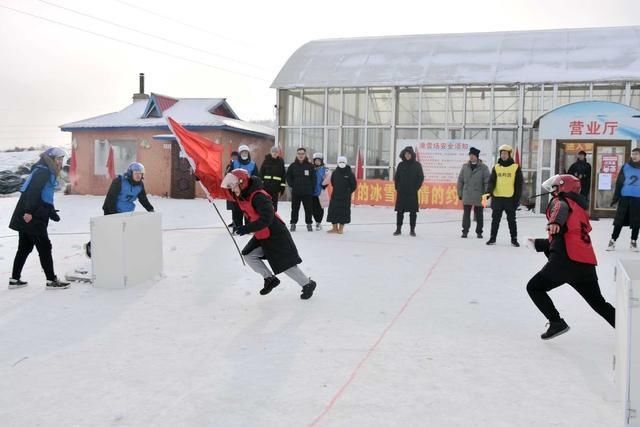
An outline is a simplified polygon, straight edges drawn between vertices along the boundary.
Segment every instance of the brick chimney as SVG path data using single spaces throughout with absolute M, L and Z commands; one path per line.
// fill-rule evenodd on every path
M 142 100 L 150 99 L 148 95 L 144 93 L 144 73 L 140 73 L 139 76 L 139 92 L 134 94 L 133 95 L 133 101 Z

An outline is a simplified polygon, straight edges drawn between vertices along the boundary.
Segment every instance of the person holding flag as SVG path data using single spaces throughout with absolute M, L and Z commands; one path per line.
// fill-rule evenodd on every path
M 263 187 L 260 177 L 250 176 L 245 169 L 235 169 L 224 177 L 221 184 L 221 188 L 228 190 L 228 196 L 234 200 L 247 218 L 247 225 L 235 226 L 234 233 L 241 236 L 252 233 L 252 237 L 242 251 L 248 265 L 265 280 L 262 288 L 259 295 L 267 295 L 281 283 L 276 274 L 284 273 L 299 284 L 302 288 L 301 299 L 305 300 L 311 298 L 316 287 L 316 282 L 304 274 L 298 266 L 302 261 L 298 253 L 297 248 L 284 222 L 275 211 L 270 197 Z M 267 260 L 272 270 L 266 266 L 263 259 Z

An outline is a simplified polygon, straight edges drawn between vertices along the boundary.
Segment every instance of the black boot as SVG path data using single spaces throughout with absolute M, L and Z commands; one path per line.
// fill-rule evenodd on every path
M 264 288 L 259 291 L 260 295 L 265 295 L 269 294 L 272 290 L 280 284 L 280 280 L 275 276 L 271 276 L 264 279 L 264 283 L 263 287 Z
M 544 341 L 555 337 L 569 331 L 570 328 L 564 320 L 561 319 L 558 321 L 548 323 L 549 326 L 546 332 L 541 335 L 541 337 Z
M 397 216 L 396 221 L 397 226 L 396 231 L 392 234 L 395 236 L 397 236 L 401 234 L 401 230 L 403 223 L 404 212 L 397 212 Z
M 489 240 L 485 243 L 488 245 L 494 245 L 496 242 L 496 237 L 492 236 L 491 236 Z
M 312 297 L 313 294 L 316 287 L 316 282 L 312 280 L 310 280 L 308 284 L 304 285 L 302 288 L 302 292 L 300 296 L 301 299 L 306 300 Z
M 395 236 L 397 236 L 401 234 L 401 226 L 397 226 L 397 227 L 394 233 L 392 234 Z
M 410 232 L 410 236 L 415 237 L 416 237 L 415 228 L 416 227 L 411 227 Z
M 520 247 L 520 245 L 517 239 L 518 238 L 512 238 L 511 241 L 512 246 L 516 247 Z

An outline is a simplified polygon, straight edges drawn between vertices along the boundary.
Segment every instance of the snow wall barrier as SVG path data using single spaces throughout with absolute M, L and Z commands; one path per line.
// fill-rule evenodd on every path
M 614 363 L 614 374 L 616 383 L 622 403 L 621 426 L 640 426 L 640 291 L 640 260 L 618 260 L 615 270 L 614 278 L 616 283 L 616 349 Z
M 161 277 L 163 269 L 163 256 L 161 214 L 156 212 L 132 212 L 90 218 L 90 225 L 91 233 L 92 277 L 94 286 L 104 288 L 122 288 Z

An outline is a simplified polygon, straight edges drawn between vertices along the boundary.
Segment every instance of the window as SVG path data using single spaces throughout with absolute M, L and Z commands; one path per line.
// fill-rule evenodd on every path
M 422 129 L 421 130 L 421 139 L 446 139 L 446 134 L 444 129 L 424 128 Z
M 465 139 L 485 140 L 489 139 L 489 129 L 480 129 L 466 128 L 465 131 Z
M 425 87 L 423 89 L 421 103 L 422 101 L 422 125 L 444 125 L 446 122 L 446 107 L 447 103 L 446 98 L 446 89 L 442 87 Z
M 320 126 L 324 125 L 324 90 L 320 89 L 305 89 L 303 92 L 303 125 L 311 125 Z
M 542 90 L 542 86 L 526 86 L 524 93 L 524 100 L 523 123 L 525 125 L 532 125 L 534 120 L 540 116 L 544 111 L 541 110 L 541 105 L 540 105 Z M 548 87 L 546 90 L 550 90 Z
M 339 155 L 339 129 L 335 128 L 328 128 L 327 131 L 327 157 L 324 163 L 331 164 L 337 164 L 337 158 Z
M 631 90 L 630 105 L 636 108 L 640 109 L 640 85 L 631 85 Z
M 491 121 L 491 89 L 488 87 L 468 87 L 466 93 L 466 124 L 489 124 Z
M 343 110 L 343 125 L 365 125 L 366 93 L 365 89 L 356 88 L 354 89 L 344 89 Z
M 406 128 L 397 128 L 396 131 L 396 140 L 417 140 L 418 138 L 418 129 Z
M 589 85 L 580 84 L 582 85 L 559 86 L 558 89 L 557 106 L 563 105 L 575 102 L 589 99 Z
M 420 95 L 419 88 L 404 88 L 398 90 L 397 119 L 397 125 L 401 126 L 404 125 L 419 125 L 419 111 Z
M 369 88 L 368 113 L 367 121 L 369 125 L 391 125 L 391 115 L 392 105 L 391 90 L 382 88 Z
M 620 103 L 625 104 L 625 85 L 598 85 L 594 84 L 592 90 L 592 99 Z
M 94 175 L 102 175 L 107 176 L 109 172 L 107 166 L 110 151 L 113 151 L 114 171 L 116 175 L 124 173 L 127 169 L 129 164 L 137 160 L 137 144 L 135 140 L 95 140 L 94 145 Z

